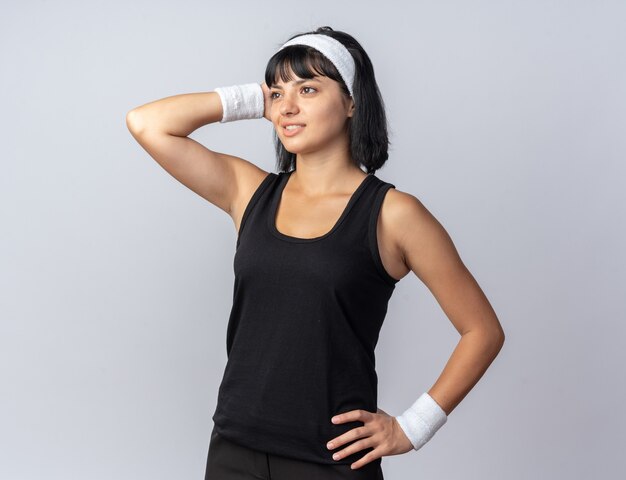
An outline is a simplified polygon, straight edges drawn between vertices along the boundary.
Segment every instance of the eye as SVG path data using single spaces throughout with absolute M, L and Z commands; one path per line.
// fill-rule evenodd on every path
M 276 99 L 275 95 L 279 95 L 281 93 L 277 92 L 270 92 L 269 96 L 271 100 L 272 100 Z M 315 91 L 317 91 L 317 89 L 313 87 L 308 86 L 304 86 L 303 88 L 302 86 L 302 90 L 307 90 L 307 89 Z

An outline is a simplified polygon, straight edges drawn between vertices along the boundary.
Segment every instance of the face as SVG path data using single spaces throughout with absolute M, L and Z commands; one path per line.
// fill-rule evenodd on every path
M 305 153 L 319 150 L 335 143 L 347 141 L 347 132 L 346 128 L 348 119 L 353 114 L 354 106 L 353 100 L 345 97 L 341 91 L 339 83 L 325 76 L 317 76 L 312 79 L 301 79 L 291 72 L 293 80 L 284 83 L 279 77 L 278 82 L 269 86 L 271 106 L 270 118 L 283 145 L 290 153 Z M 293 130 L 289 130 L 284 127 L 289 123 L 304 125 Z

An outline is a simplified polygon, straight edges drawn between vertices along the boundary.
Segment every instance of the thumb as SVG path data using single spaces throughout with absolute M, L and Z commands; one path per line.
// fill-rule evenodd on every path
M 264 116 L 267 120 L 271 120 L 270 119 L 271 99 L 269 87 L 267 86 L 265 82 L 264 81 L 261 85 L 262 91 L 263 89 L 264 99 Z

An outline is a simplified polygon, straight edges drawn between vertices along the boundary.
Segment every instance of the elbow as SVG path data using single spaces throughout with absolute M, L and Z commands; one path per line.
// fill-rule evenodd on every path
M 141 115 L 137 109 L 134 109 L 126 113 L 126 125 L 128 130 L 135 136 L 141 133 L 144 128 L 144 123 L 142 120 Z
M 493 335 L 492 342 L 493 347 L 495 354 L 494 352 L 494 356 L 498 355 L 502 348 L 504 344 L 505 340 L 505 334 L 502 328 L 501 328 Z
M 490 352 L 490 356 L 494 358 L 498 355 L 504 344 L 505 339 L 505 335 L 503 330 L 501 326 L 498 326 L 498 328 L 492 329 L 486 329 L 482 331 L 482 342 L 486 350 Z

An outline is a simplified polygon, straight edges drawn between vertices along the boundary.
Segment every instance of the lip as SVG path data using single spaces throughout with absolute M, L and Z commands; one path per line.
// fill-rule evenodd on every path
M 288 137 L 290 137 L 296 135 L 302 131 L 302 130 L 307 126 L 303 124 L 291 123 L 287 123 L 282 126 L 284 135 Z M 289 125 L 302 125 L 301 127 L 290 131 L 285 128 Z

